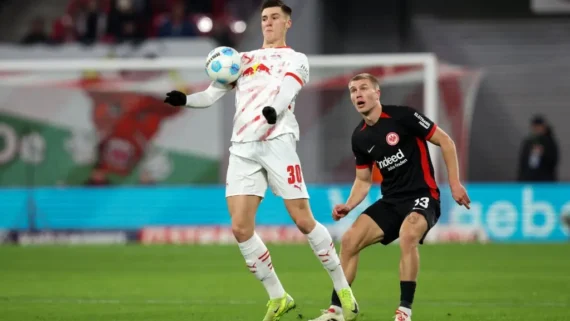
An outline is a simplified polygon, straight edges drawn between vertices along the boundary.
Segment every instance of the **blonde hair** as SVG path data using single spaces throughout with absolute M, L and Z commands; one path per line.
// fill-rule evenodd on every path
M 381 88 L 380 87 L 380 83 L 378 79 L 376 77 L 369 73 L 361 73 L 356 75 L 350 79 L 349 84 L 354 81 L 363 80 L 367 80 L 371 82 L 375 87 L 377 89 Z

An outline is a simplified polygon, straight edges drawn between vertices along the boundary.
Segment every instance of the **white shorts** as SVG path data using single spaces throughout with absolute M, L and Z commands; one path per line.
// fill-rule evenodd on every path
M 240 143 L 233 143 L 230 149 L 229 163 L 226 181 L 226 197 L 237 195 L 256 195 L 264 198 L 268 185 L 274 194 L 285 199 L 308 199 L 309 197 L 303 177 L 299 158 L 296 152 L 296 141 L 293 135 L 285 134 L 270 140 Z

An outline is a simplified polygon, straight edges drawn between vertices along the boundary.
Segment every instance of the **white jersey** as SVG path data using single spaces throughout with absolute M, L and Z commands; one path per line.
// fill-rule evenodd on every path
M 294 115 L 295 101 L 293 100 L 288 108 L 278 118 L 276 124 L 270 126 L 263 116 L 262 111 L 264 107 L 271 106 L 280 89 L 283 79 L 290 76 L 297 80 L 301 85 L 305 85 L 309 80 L 309 66 L 307 56 L 288 47 L 268 48 L 241 53 L 242 59 L 242 74 L 236 85 L 236 96 L 235 100 L 236 108 L 233 125 L 232 142 L 246 142 L 270 139 L 289 133 L 294 135 L 295 139 L 299 140 L 299 126 Z

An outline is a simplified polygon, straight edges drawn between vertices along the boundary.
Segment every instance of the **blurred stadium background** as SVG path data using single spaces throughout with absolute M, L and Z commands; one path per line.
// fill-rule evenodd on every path
M 78 59 L 107 61 L 140 58 L 151 62 L 175 57 L 201 62 L 210 50 L 223 44 L 246 52 L 262 45 L 257 0 L 0 0 L 0 244 L 0 298 L 0 320 L 256 320 L 266 298 L 245 270 L 237 249 L 218 245 L 234 243 L 224 198 L 224 185 L 233 112 L 233 93 L 208 110 L 178 110 L 162 104 L 164 94 L 175 87 L 193 93 L 209 84 L 201 68 L 105 70 L 11 70 L 1 68 L 16 60 L 37 64 L 63 64 Z M 449 196 L 444 168 L 439 165 L 437 175 L 443 194 L 441 222 L 429 235 L 422 275 L 427 285 L 417 295 L 427 303 L 417 316 L 428 321 L 459 314 L 461 320 L 568 320 L 569 289 L 570 159 L 570 105 L 570 2 L 561 0 L 373 0 L 288 0 L 293 10 L 293 26 L 286 41 L 292 47 L 307 54 L 312 64 L 310 85 L 299 96 L 297 113 L 301 129 L 300 154 L 315 216 L 339 239 L 358 213 L 358 209 L 339 223 L 330 218 L 331 207 L 347 199 L 355 173 L 349 135 L 360 117 L 352 109 L 346 88 L 347 79 L 359 70 L 374 73 L 383 80 L 382 103 L 407 104 L 426 112 L 424 66 L 396 62 L 410 53 L 430 53 L 437 57 L 435 120 L 456 139 L 463 178 L 473 203 L 470 211 L 458 207 Z M 274 254 L 277 269 L 305 301 L 310 316 L 327 305 L 328 281 L 313 261 L 303 238 L 289 219 L 282 203 L 268 191 L 257 218 L 260 235 L 280 251 Z M 379 248 L 363 259 L 362 285 L 355 285 L 373 311 L 364 320 L 387 318 L 397 297 L 397 247 Z M 394 63 L 358 67 L 324 64 L 310 58 L 342 54 L 349 62 L 357 54 L 378 55 L 380 62 L 391 56 Z M 248 293 L 226 306 L 222 305 L 235 297 L 223 291 L 244 291 Z M 361 209 L 381 195 L 376 186 Z M 387 286 L 379 298 L 374 282 Z M 62 245 L 97 244 L 89 247 L 62 247 Z M 442 273 L 452 278 L 442 283 Z M 23 245 L 47 245 L 31 249 Z M 378 261 L 390 268 L 378 269 Z

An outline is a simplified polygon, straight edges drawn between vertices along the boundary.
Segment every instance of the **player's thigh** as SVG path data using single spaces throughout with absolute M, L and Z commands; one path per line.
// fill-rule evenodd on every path
M 255 224 L 255 218 L 258 207 L 265 193 L 267 186 L 267 181 L 265 172 L 260 164 L 252 160 L 234 155 L 230 155 L 226 183 L 226 197 L 228 208 L 232 222 L 232 229 L 238 241 L 244 241 L 253 235 Z
M 267 188 L 267 179 L 266 172 L 260 163 L 252 159 L 230 154 L 226 178 L 226 197 L 245 195 L 251 195 L 263 198 Z
M 356 254 L 365 248 L 382 240 L 384 236 L 384 232 L 368 214 L 362 213 L 355 221 L 349 229 L 343 234 L 341 242 L 341 251 L 347 253 Z
M 400 214 L 405 217 L 400 230 L 400 239 L 406 243 L 410 242 L 423 244 L 423 242 L 428 233 L 437 223 L 441 213 L 440 205 L 440 201 L 434 198 L 430 195 L 423 196 L 411 199 L 398 206 Z
M 310 233 L 315 226 L 316 222 L 310 208 L 308 192 L 304 180 L 301 164 L 296 149 L 296 141 L 292 135 L 283 135 L 264 143 L 264 153 L 262 154 L 261 161 L 268 174 L 268 182 L 273 193 L 283 199 L 287 210 L 289 214 L 299 229 L 306 234 Z
M 363 211 L 363 215 L 369 216 L 376 226 L 378 226 L 383 232 L 382 238 L 378 241 L 383 245 L 387 245 L 391 243 L 399 237 L 399 231 L 405 216 L 399 215 L 397 207 L 394 203 L 381 199 L 374 203 L 370 207 Z
M 309 199 L 309 197 L 304 180 L 301 163 L 296 150 L 296 142 L 292 135 L 283 135 L 263 143 L 263 152 L 259 157 L 260 162 L 267 172 L 269 185 L 275 195 L 279 196 L 285 200 Z M 295 203 L 303 204 L 306 202 L 296 202 Z

